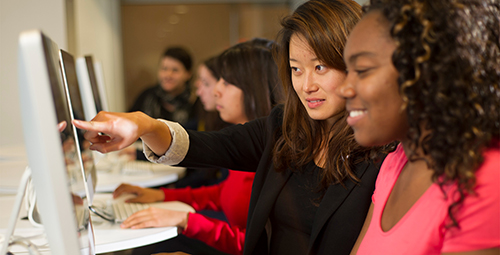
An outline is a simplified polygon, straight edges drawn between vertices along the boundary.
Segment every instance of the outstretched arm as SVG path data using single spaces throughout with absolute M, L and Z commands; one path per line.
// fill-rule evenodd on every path
M 74 120 L 73 123 L 76 127 L 89 131 L 85 133 L 85 138 L 92 143 L 90 149 L 105 153 L 122 149 L 132 144 L 139 138 L 157 155 L 162 155 L 167 151 L 170 146 L 172 139 L 168 126 L 162 122 L 152 118 L 141 112 L 123 113 L 99 112 L 90 122 L 78 120 Z

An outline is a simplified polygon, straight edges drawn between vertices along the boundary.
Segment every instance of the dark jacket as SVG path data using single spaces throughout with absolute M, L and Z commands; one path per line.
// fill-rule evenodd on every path
M 284 173 L 275 172 L 272 162 L 272 152 L 274 141 L 274 135 L 281 129 L 283 111 L 281 107 L 275 107 L 269 117 L 255 120 L 242 125 L 235 125 L 216 132 L 194 132 L 188 131 L 190 138 L 190 147 L 185 159 L 179 165 L 192 167 L 215 166 L 250 171 L 256 171 L 251 197 L 245 241 L 244 254 L 254 254 L 261 255 L 269 253 L 268 241 L 271 230 L 268 223 L 269 215 L 278 195 L 292 173 L 289 169 Z M 370 162 L 363 162 L 355 166 L 355 173 L 361 181 L 357 183 L 347 180 L 344 187 L 340 185 L 331 185 L 327 190 L 316 213 L 309 243 L 309 254 L 349 254 L 356 240 L 361 229 L 371 202 L 371 198 L 379 168 L 379 164 L 376 165 Z
M 198 126 L 198 115 L 197 110 L 201 105 L 201 104 L 197 97 L 192 96 L 188 84 L 186 89 L 180 94 L 174 97 L 171 96 L 164 91 L 159 84 L 157 84 L 143 91 L 135 101 L 133 106 L 130 108 L 129 112 L 140 111 L 153 118 L 159 118 L 180 123 L 185 128 L 191 130 L 197 130 Z M 165 105 L 170 105 L 174 110 L 172 111 L 167 109 Z

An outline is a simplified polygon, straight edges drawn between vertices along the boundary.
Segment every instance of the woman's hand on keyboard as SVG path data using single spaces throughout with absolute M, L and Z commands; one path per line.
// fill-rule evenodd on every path
M 150 208 L 137 212 L 133 214 L 123 222 L 120 226 L 122 228 L 128 228 L 135 229 L 155 227 L 167 227 L 172 226 L 177 227 L 181 229 L 185 229 L 187 225 L 188 219 L 188 212 L 184 212 L 158 208 L 150 207 Z
M 128 184 L 121 184 L 113 193 L 113 198 L 116 198 L 124 194 L 135 194 L 137 197 L 126 200 L 126 202 L 135 203 L 147 203 L 160 202 L 164 201 L 165 196 L 163 191 L 158 189 L 143 188 L 141 187 Z

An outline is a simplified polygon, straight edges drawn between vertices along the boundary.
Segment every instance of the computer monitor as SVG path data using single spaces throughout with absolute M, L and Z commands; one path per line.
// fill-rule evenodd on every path
M 76 71 L 75 61 L 72 55 L 64 50 L 60 50 L 59 54 L 61 70 L 65 91 L 66 97 L 69 104 L 71 119 L 85 120 L 85 110 L 83 106 L 81 94 Z M 76 134 L 76 147 L 80 152 L 79 162 L 83 170 L 82 174 L 85 184 L 87 199 L 89 206 L 92 205 L 93 197 L 95 191 L 97 180 L 97 175 L 92 151 L 90 149 L 90 143 L 84 139 L 84 131 L 80 129 L 77 129 L 72 125 Z
M 109 111 L 107 96 L 104 80 L 104 75 L 103 71 L 102 64 L 99 60 L 94 60 L 93 65 L 94 63 L 94 70 L 99 92 L 100 98 L 101 98 L 102 110 L 107 111 Z
M 76 61 L 76 68 L 83 104 L 85 108 L 85 117 L 88 122 L 93 118 L 94 118 L 97 113 L 104 110 L 107 111 L 107 105 L 106 98 L 104 98 L 104 92 L 105 90 L 103 84 L 99 83 L 99 80 L 102 80 L 102 71 L 100 70 L 96 73 L 97 68 L 96 67 L 92 56 L 88 55 L 78 58 Z M 97 75 L 100 74 L 101 76 Z
M 94 239 L 85 197 L 85 190 L 82 179 L 81 169 L 77 159 L 76 141 L 71 122 L 70 114 L 63 87 L 59 65 L 58 46 L 40 31 L 34 30 L 21 33 L 19 40 L 19 88 L 25 145 L 37 199 L 37 205 L 48 240 L 52 255 L 65 255 L 94 254 Z
M 97 68 L 95 67 L 95 63 L 91 55 L 87 55 L 83 57 L 79 57 L 76 61 L 76 70 L 83 104 L 85 112 L 85 120 L 89 121 L 93 119 L 99 111 L 107 111 L 107 103 L 104 97 L 104 88 L 103 84 L 97 81 L 102 80 L 102 76 L 96 75 L 99 74 L 103 75 L 101 69 L 96 73 Z M 93 151 L 94 161 L 96 165 L 105 155 L 97 151 Z

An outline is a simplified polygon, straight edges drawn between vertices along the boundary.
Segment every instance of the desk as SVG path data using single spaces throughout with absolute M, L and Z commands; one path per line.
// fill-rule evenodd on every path
M 128 229 L 121 229 L 118 224 L 110 223 L 92 215 L 96 245 L 96 253 L 104 253 L 135 248 L 163 241 L 177 236 L 177 227 L 156 228 L 140 229 L 136 230 Z M 30 236 L 43 234 L 43 229 L 34 227 L 26 220 L 18 220 L 14 234 L 17 236 Z M 10 213 L 2 213 L 0 216 L 0 246 L 4 241 L 4 236 L 10 215 Z M 194 212 L 194 209 L 188 205 L 178 202 L 173 203 L 163 203 L 162 208 L 167 208 L 175 210 L 188 211 Z M 15 196 L 0 196 L 0 202 L 2 205 L 2 211 L 11 211 L 15 200 Z M 94 203 L 105 202 L 112 198 L 111 194 L 97 194 L 94 198 Z M 32 240 L 34 244 L 39 245 L 47 244 L 47 240 L 43 236 Z M 12 252 L 23 252 L 23 248 L 14 246 Z M 49 251 L 49 247 L 42 247 L 40 251 L 45 252 Z M 26 214 L 25 210 L 21 210 L 21 217 Z
M 96 243 L 96 253 L 103 253 L 110 252 L 138 247 L 162 241 L 177 236 L 177 229 L 172 227 L 166 228 L 156 228 L 137 230 L 126 230 L 120 229 L 118 225 L 102 221 L 98 218 L 93 218 Z M 6 147 L 0 147 L 0 204 L 2 204 L 0 212 L 0 233 L 2 237 L 5 233 L 11 212 L 14 205 L 15 197 L 20 180 L 25 168 L 28 164 L 26 153 L 23 146 L 10 146 Z M 167 171 L 159 171 L 125 175 L 120 173 L 119 169 L 114 171 L 98 171 L 97 192 L 112 192 L 120 183 L 125 182 L 140 186 L 146 187 L 157 186 L 167 184 L 175 181 L 184 174 L 186 168 L 174 167 L 168 167 Z M 43 233 L 43 229 L 35 228 L 27 220 L 18 220 L 14 235 L 25 236 L 30 236 Z M 44 236 L 32 240 L 35 244 L 40 245 L 48 243 Z M 102 196 L 112 196 L 109 194 L 95 194 L 94 201 L 102 199 Z M 14 246 L 13 252 L 25 252 L 21 246 Z M 48 246 L 41 250 L 45 255 L 48 251 Z M 21 209 L 21 217 L 26 215 L 25 209 Z M 4 242 L 0 236 L 0 245 Z
M 127 183 L 143 187 L 152 187 L 165 185 L 176 181 L 185 174 L 185 168 L 181 167 L 175 167 L 165 166 L 165 170 L 159 171 L 130 174 L 121 174 L 120 169 L 115 167 L 108 171 L 97 171 L 98 178 L 96 192 L 111 192 L 122 183 Z M 15 146 L 6 146 L 0 147 L 0 194 L 8 194 L 13 195 L 17 193 L 18 184 L 25 169 L 28 164 L 28 161 L 25 150 L 24 145 L 17 145 Z
M 145 187 L 154 187 L 172 183 L 176 181 L 185 174 L 185 168 L 181 167 L 172 167 L 166 166 L 165 170 L 159 171 L 141 173 L 131 174 L 121 174 L 119 169 L 114 169 L 109 172 L 101 171 L 97 171 L 97 182 L 96 193 L 112 192 L 122 183 L 127 183 L 138 186 Z

